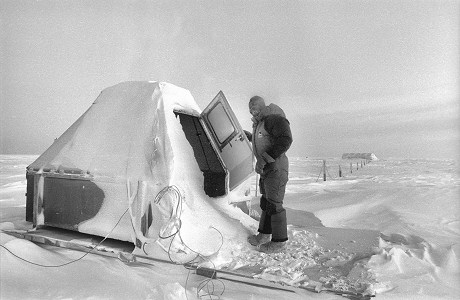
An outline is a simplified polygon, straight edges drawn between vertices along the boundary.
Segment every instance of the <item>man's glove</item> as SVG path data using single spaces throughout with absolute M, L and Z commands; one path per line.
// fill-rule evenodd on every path
M 261 174 L 263 173 L 263 169 L 264 169 L 266 162 L 260 159 L 258 160 L 257 161 L 255 169 L 256 173 Z
M 271 163 L 275 162 L 275 159 L 270 156 L 267 152 L 264 152 L 262 155 L 263 158 L 266 162 Z

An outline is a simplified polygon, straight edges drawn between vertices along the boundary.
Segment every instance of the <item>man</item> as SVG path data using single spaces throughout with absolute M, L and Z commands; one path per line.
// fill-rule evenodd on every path
M 285 153 L 289 148 L 292 142 L 292 137 L 290 129 L 290 124 L 281 108 L 273 104 L 266 105 L 264 99 L 258 96 L 253 96 L 249 102 L 249 110 L 252 116 L 253 126 L 253 133 L 246 132 L 249 140 L 252 141 L 253 149 L 253 153 L 256 159 L 256 171 L 260 176 L 259 185 L 261 194 L 260 205 L 262 212 L 259 224 L 258 234 L 248 237 L 248 242 L 254 246 L 260 246 L 259 250 L 266 253 L 277 253 L 285 250 L 285 244 L 288 239 L 287 230 L 286 212 L 283 206 L 283 202 L 288 176 L 289 161 Z

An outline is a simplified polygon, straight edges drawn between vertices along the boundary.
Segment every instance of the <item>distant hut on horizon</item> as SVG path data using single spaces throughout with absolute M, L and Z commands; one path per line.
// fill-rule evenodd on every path
M 345 153 L 342 155 L 342 159 L 363 159 L 375 161 L 379 160 L 374 153 Z

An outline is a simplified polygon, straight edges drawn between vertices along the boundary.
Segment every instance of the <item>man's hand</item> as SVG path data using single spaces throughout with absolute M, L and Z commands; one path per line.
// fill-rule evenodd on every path
M 267 152 L 264 152 L 262 155 L 263 159 L 268 163 L 272 163 L 275 162 L 275 158 L 274 160 Z
M 256 165 L 255 170 L 257 174 L 262 174 L 266 163 L 264 162 L 266 161 L 261 160 L 257 160 L 257 161 Z

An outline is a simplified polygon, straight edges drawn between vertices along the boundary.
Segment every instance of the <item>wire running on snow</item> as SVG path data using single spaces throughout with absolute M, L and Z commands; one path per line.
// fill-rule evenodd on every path
M 115 225 L 110 231 L 101 241 L 88 251 L 86 252 L 80 257 L 76 259 L 62 264 L 54 265 L 46 265 L 38 263 L 33 262 L 19 256 L 14 253 L 9 249 L 3 245 L 0 244 L 0 247 L 4 249 L 17 258 L 21 260 L 30 264 L 42 267 L 49 268 L 56 268 L 66 266 L 81 260 L 89 254 L 91 253 L 105 241 L 118 225 L 121 221 L 125 214 L 128 212 L 129 208 L 125 210 L 125 211 L 121 216 Z
M 202 261 L 210 262 L 213 266 L 213 273 L 210 278 L 203 281 L 197 286 L 197 297 L 201 299 L 208 296 L 211 300 L 216 299 L 220 299 L 225 290 L 225 285 L 222 280 L 212 278 L 216 276 L 216 266 L 208 257 L 217 254 L 223 246 L 223 235 L 218 229 L 212 226 L 211 228 L 217 231 L 221 238 L 221 243 L 218 249 L 212 254 L 207 256 L 189 247 L 183 240 L 180 234 L 182 223 L 180 218 L 182 210 L 182 206 L 183 198 L 178 186 L 171 185 L 173 186 L 167 186 L 158 193 L 154 200 L 154 204 L 159 204 L 164 195 L 170 191 L 175 193 L 177 200 L 176 208 L 171 211 L 170 220 L 174 218 L 174 223 L 173 225 L 176 229 L 174 233 L 167 235 L 163 235 L 159 231 L 159 238 L 164 240 L 171 239 L 167 252 L 170 261 L 176 264 L 183 265 L 188 271 L 185 286 L 185 293 L 187 300 L 187 285 L 191 270 L 200 268 L 196 261 L 199 257 Z M 64 263 L 56 265 L 46 265 L 30 261 L 24 258 L 19 256 L 3 245 L 0 244 L 0 247 L 4 249 L 15 257 L 25 262 L 36 266 L 48 268 L 57 268 L 66 266 L 81 260 L 96 249 L 106 240 L 119 224 L 124 216 L 129 211 L 130 207 L 129 205 L 128 207 L 120 217 L 113 228 L 110 231 L 100 242 L 80 257 L 74 260 Z M 181 262 L 173 260 L 171 253 L 171 248 L 176 237 L 179 238 L 181 244 L 196 255 L 194 258 L 186 262 Z M 215 283 L 219 283 L 222 287 L 221 292 L 217 292 Z M 146 255 L 149 255 L 144 248 L 147 243 L 143 243 L 142 249 Z M 128 195 L 130 190 L 128 187 Z
M 159 238 L 163 240 L 171 239 L 167 253 L 171 262 L 182 265 L 188 270 L 188 272 L 185 284 L 185 295 L 188 300 L 187 291 L 187 286 L 191 270 L 196 270 L 200 268 L 197 261 L 199 257 L 202 261 L 206 261 L 212 264 L 213 268 L 212 267 L 213 272 L 210 278 L 203 281 L 197 286 L 197 297 L 200 298 L 209 297 L 209 299 L 220 299 L 225 290 L 225 285 L 222 280 L 212 278 L 216 276 L 216 266 L 208 257 L 217 254 L 222 248 L 224 239 L 222 233 L 216 228 L 212 226 L 211 228 L 215 230 L 219 233 L 221 240 L 219 248 L 213 253 L 209 255 L 204 255 L 188 246 L 181 237 L 180 233 L 182 226 L 181 216 L 183 204 L 183 197 L 178 187 L 173 185 L 164 188 L 158 193 L 154 200 L 154 204 L 159 204 L 162 198 L 170 191 L 174 193 L 177 200 L 176 208 L 171 211 L 170 220 L 174 220 L 172 226 L 177 229 L 172 233 L 167 235 L 163 235 L 160 230 L 159 234 Z M 196 255 L 194 258 L 186 262 L 175 261 L 171 255 L 171 247 L 177 237 L 181 244 Z M 216 291 L 216 283 L 220 284 L 222 287 L 220 291 Z M 145 244 L 142 247 L 143 251 L 148 255 L 144 248 Z M 163 230 L 164 233 L 167 230 Z

